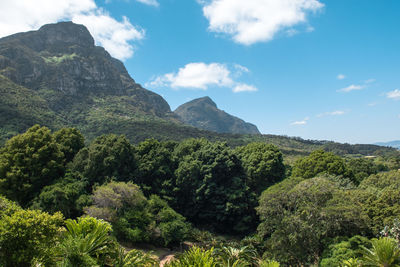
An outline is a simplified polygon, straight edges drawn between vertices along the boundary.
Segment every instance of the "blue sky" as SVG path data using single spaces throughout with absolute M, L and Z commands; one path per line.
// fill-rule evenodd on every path
M 221 109 L 256 125 L 262 133 L 298 136 L 307 139 L 320 139 L 354 143 L 368 143 L 400 139 L 400 74 L 400 21 L 398 17 L 400 1 L 394 0 L 377 1 L 369 0 L 248 0 L 115 0 L 102 1 L 83 0 L 60 0 L 60 5 L 53 8 L 60 14 L 42 14 L 40 10 L 24 16 L 24 24 L 11 17 L 0 19 L 0 35 L 36 28 L 41 24 L 68 19 L 85 24 L 95 37 L 97 43 L 103 45 L 113 55 L 123 60 L 129 73 L 139 83 L 163 96 L 173 109 L 189 100 L 207 95 L 211 97 Z M 9 14 L 14 11 L 21 15 L 21 8 L 8 3 L 0 3 L 0 9 Z

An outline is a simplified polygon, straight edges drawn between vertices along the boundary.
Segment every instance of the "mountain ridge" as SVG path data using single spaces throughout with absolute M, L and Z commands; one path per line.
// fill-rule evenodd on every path
M 174 112 L 184 123 L 188 124 L 201 129 L 218 132 L 219 133 L 248 134 L 261 134 L 256 126 L 241 119 L 229 114 L 224 111 L 219 109 L 214 101 L 210 97 L 206 96 L 200 98 L 194 99 L 179 106 Z

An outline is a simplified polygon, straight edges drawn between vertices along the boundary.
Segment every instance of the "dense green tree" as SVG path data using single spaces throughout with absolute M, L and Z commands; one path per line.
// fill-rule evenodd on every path
M 185 221 L 185 218 L 171 209 L 165 201 L 156 196 L 152 196 L 147 200 L 138 186 L 131 183 L 117 182 L 112 182 L 107 184 L 97 187 L 93 193 L 93 205 L 86 209 L 86 213 L 94 217 L 110 222 L 113 226 L 115 234 L 119 240 L 133 242 L 151 242 L 163 245 L 177 244 L 181 241 L 185 239 L 189 231 L 189 227 Z
M 58 213 L 51 215 L 40 211 L 30 210 L 24 210 L 20 209 L 12 213 L 12 214 L 1 217 L 0 222 L 0 265 L 7 267 L 30 266 L 34 259 L 39 259 L 44 262 L 48 261 L 52 256 L 52 249 L 57 240 L 57 235 L 63 222 L 62 214 Z
M 214 250 L 212 249 L 207 250 L 197 247 L 192 247 L 191 249 L 183 253 L 182 255 L 178 256 L 178 258 L 171 261 L 164 266 L 169 267 L 185 267 L 189 266 L 198 267 L 215 267 L 219 266 L 218 262 L 215 256 L 214 255 Z
M 190 230 L 185 218 L 181 215 L 176 212 L 168 206 L 167 202 L 163 200 L 159 197 L 153 194 L 148 201 L 148 208 L 154 222 L 155 226 L 153 236 L 153 240 L 155 239 L 156 243 L 159 238 L 161 242 L 157 242 L 164 246 L 177 245 L 187 237 Z M 159 237 L 154 233 L 159 233 L 160 237 Z
M 224 143 L 211 143 L 203 140 L 195 141 L 190 140 L 188 145 L 185 143 L 177 147 L 178 155 L 184 155 L 181 159 L 178 167 L 175 173 L 176 176 L 174 194 L 176 203 L 173 205 L 176 209 L 191 221 L 199 225 L 206 225 L 220 231 L 246 232 L 254 227 L 255 217 L 254 211 L 255 201 L 255 195 L 250 193 L 250 191 L 246 184 L 246 177 L 240 161 L 230 148 Z M 185 151 L 191 154 L 185 155 Z
M 172 185 L 173 181 L 174 172 L 176 168 L 176 164 L 173 158 L 172 153 L 177 143 L 169 142 L 160 142 L 154 139 L 150 139 L 140 143 L 136 146 L 135 151 L 138 157 L 138 166 L 134 181 L 142 187 L 144 192 L 148 196 L 151 194 L 156 194 L 164 197 L 171 196 Z
M 283 159 L 282 154 L 276 146 L 263 143 L 250 143 L 248 145 L 236 148 L 235 151 L 241 161 L 247 177 L 247 184 L 251 190 L 259 194 L 269 186 L 283 179 L 285 172 L 285 167 L 283 163 Z
M 66 163 L 72 161 L 74 157 L 79 151 L 81 149 L 84 147 L 84 138 L 82 134 L 75 128 L 63 128 L 53 133 L 53 136 L 56 143 L 60 145 L 60 148 L 64 155 Z
M 48 128 L 35 125 L 22 134 L 16 136 L 7 141 L 5 147 L 0 150 L 0 193 L 4 194 L 9 199 L 17 201 L 21 205 L 25 206 L 36 196 L 37 196 L 43 187 L 50 184 L 54 181 L 63 176 L 64 170 L 64 155 L 55 141 L 51 132 Z
M 323 173 L 335 175 L 347 176 L 351 175 L 344 160 L 341 157 L 337 156 L 330 152 L 326 152 L 322 150 L 316 150 L 306 157 L 302 158 L 295 162 L 292 172 L 292 175 L 304 178 L 311 178 Z
M 377 166 L 379 165 L 374 164 L 373 160 L 365 158 L 359 158 L 355 159 L 350 159 L 348 162 L 349 169 L 352 174 L 354 178 L 354 181 L 358 184 L 363 180 L 369 176 L 373 174 L 377 174 L 381 167 Z
M 355 191 L 344 190 L 336 183 L 323 176 L 304 180 L 300 178 L 290 178 L 268 188 L 262 195 L 260 199 L 260 204 L 257 210 L 260 216 L 259 234 L 266 239 L 267 251 L 266 256 L 274 258 L 285 264 L 294 265 L 314 264 L 318 261 L 327 241 L 336 236 L 351 236 L 365 232 L 368 228 L 368 219 L 358 198 L 359 194 Z
M 108 135 L 104 135 L 97 138 L 87 147 L 81 149 L 70 164 L 70 168 L 74 171 L 81 173 L 83 177 L 87 178 L 90 186 L 92 186 L 96 183 L 100 185 L 114 178 L 119 181 L 127 181 L 131 180 L 136 169 L 136 161 L 132 146 L 124 136 L 119 136 L 112 134 Z
M 36 197 L 32 206 L 33 208 L 37 208 L 52 213 L 59 211 L 67 218 L 74 218 L 83 214 L 83 208 L 92 202 L 86 190 L 88 183 L 79 173 L 75 172 L 76 173 L 67 172 L 64 178 L 53 184 L 43 188 L 38 197 Z

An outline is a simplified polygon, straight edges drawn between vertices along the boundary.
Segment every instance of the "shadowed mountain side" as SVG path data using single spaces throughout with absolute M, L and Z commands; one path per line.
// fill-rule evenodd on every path
M 260 133 L 255 125 L 248 123 L 217 108 L 217 105 L 208 97 L 195 99 L 180 106 L 174 111 L 184 123 L 206 130 L 213 131 L 220 133 L 249 134 L 260 134 Z

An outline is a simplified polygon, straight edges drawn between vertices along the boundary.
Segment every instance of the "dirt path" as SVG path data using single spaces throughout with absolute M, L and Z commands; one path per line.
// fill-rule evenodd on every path
M 174 254 L 167 254 L 169 255 L 165 255 L 161 260 L 160 258 L 160 265 L 158 266 L 163 267 L 165 267 L 163 266 L 174 258 Z

